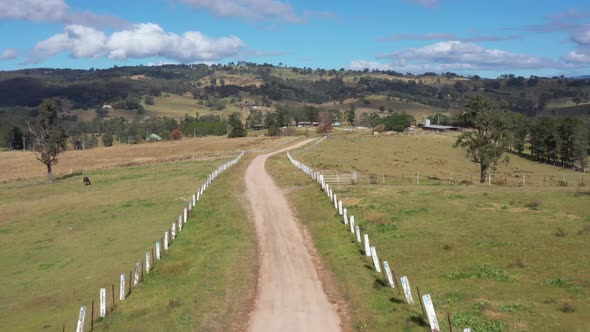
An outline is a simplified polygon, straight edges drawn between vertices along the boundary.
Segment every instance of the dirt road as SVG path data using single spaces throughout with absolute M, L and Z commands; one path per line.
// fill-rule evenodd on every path
M 325 332 L 340 331 L 340 319 L 337 313 L 337 308 L 329 302 L 313 264 L 311 255 L 305 245 L 303 236 L 283 194 L 265 170 L 265 162 L 272 155 L 286 151 L 286 149 L 256 157 L 246 171 L 247 194 L 253 211 L 260 254 L 260 268 L 255 308 L 250 317 L 248 331 L 260 332 L 319 331 Z M 294 148 L 309 142 L 305 141 L 289 148 Z

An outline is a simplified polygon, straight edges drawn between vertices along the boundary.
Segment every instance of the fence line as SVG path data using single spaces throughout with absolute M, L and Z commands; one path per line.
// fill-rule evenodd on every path
M 342 200 L 338 200 L 337 196 L 328 182 L 326 182 L 326 175 L 325 175 L 294 159 L 289 152 L 287 154 L 288 158 L 292 164 L 306 174 L 320 186 L 322 191 L 324 191 L 338 213 L 342 218 L 342 222 L 347 228 L 350 227 L 350 231 L 356 238 L 358 243 L 364 244 L 364 254 L 371 258 L 374 268 L 378 273 L 382 273 L 381 263 L 385 272 L 384 280 L 386 284 L 389 284 L 391 289 L 396 288 L 400 295 L 402 287 L 408 305 L 413 305 L 414 303 L 412 292 L 408 278 L 404 275 L 398 280 L 395 276 L 395 268 L 386 261 L 380 262 L 375 245 L 369 242 L 369 235 L 365 231 L 362 241 L 360 236 L 361 232 L 359 225 L 354 225 L 354 216 L 349 216 Z M 421 306 L 424 319 L 429 323 L 431 331 L 440 331 L 440 328 L 430 294 L 422 295 L 418 286 L 416 289 Z M 449 329 L 452 332 L 451 316 L 447 314 Z M 469 327 L 465 327 L 464 331 L 470 331 Z
M 441 174 L 425 173 L 419 172 L 393 175 L 387 174 L 362 174 L 356 171 L 350 172 L 344 172 L 329 170 L 321 170 L 325 180 L 328 184 L 347 185 L 352 185 L 356 184 L 367 185 L 371 184 L 390 185 L 476 185 L 480 184 L 480 173 Z M 542 174 L 536 173 L 532 174 L 524 172 L 490 172 L 486 177 L 485 185 L 490 186 L 525 187 L 552 187 L 585 186 L 588 181 L 588 174 L 584 173 L 548 173 Z
M 208 188 L 215 179 L 225 171 L 239 162 L 246 152 L 242 151 L 237 157 L 223 164 L 210 173 L 205 181 L 192 196 L 188 203 L 183 209 L 178 217 L 178 222 L 173 222 L 170 228 L 164 232 L 164 237 L 155 241 L 155 256 L 154 253 L 154 248 L 150 248 L 140 259 L 134 266 L 134 270 L 129 272 L 129 280 L 126 280 L 126 273 L 121 274 L 119 280 L 119 303 L 123 302 L 127 297 L 131 295 L 132 289 L 144 281 L 144 270 L 146 274 L 145 277 L 156 267 L 156 262 L 163 259 L 165 253 L 180 234 L 190 219 L 191 213 Z M 106 288 L 99 288 L 99 320 L 104 319 L 109 312 L 107 309 L 107 292 Z M 87 306 L 81 306 L 76 324 L 76 332 L 84 332 L 85 326 L 87 310 Z M 116 308 L 115 295 L 115 285 L 113 282 L 111 289 L 112 306 L 110 312 Z M 94 299 L 91 306 L 90 331 L 93 329 L 95 320 L 94 313 Z M 65 323 L 63 328 L 65 331 Z M 161 250 L 163 244 L 163 250 Z

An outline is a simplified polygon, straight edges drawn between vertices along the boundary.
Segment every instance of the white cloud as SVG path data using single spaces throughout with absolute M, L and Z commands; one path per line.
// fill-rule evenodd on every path
M 8 60 L 15 59 L 18 55 L 18 50 L 16 49 L 9 48 L 4 50 L 0 53 L 0 60 Z
M 294 9 L 291 3 L 274 0 L 185 0 L 177 0 L 194 7 L 208 10 L 219 16 L 226 17 L 238 17 L 257 20 L 272 19 L 277 19 L 286 21 L 292 23 L 302 23 L 305 19 L 296 14 Z
M 388 37 L 383 38 L 379 38 L 378 41 L 384 42 L 388 42 L 404 40 L 427 41 L 439 40 L 448 41 L 478 42 L 490 42 L 512 40 L 521 38 L 517 35 L 501 36 L 496 36 L 492 35 L 486 36 L 474 35 L 476 36 L 466 37 L 462 38 L 452 34 L 444 33 L 410 34 L 412 33 L 401 33 L 399 34 L 395 34 Z
M 12 19 L 38 21 L 62 21 L 67 15 L 69 8 L 63 0 L 2 0 L 0 3 L 0 19 Z
M 22 20 L 40 22 L 53 22 L 67 24 L 82 24 L 87 26 L 100 27 L 122 27 L 127 25 L 126 21 L 120 18 L 110 15 L 102 15 L 89 12 L 78 12 L 71 9 L 64 0 L 0 0 L 0 20 L 5 19 Z
M 379 56 L 378 58 L 386 58 L 394 60 L 403 67 L 425 66 L 428 68 L 434 68 L 442 70 L 485 70 L 504 69 L 508 70 L 519 69 L 558 68 L 563 66 L 555 61 L 539 57 L 524 54 L 512 53 L 495 49 L 487 49 L 474 43 L 458 41 L 446 41 L 436 43 L 419 48 L 410 48 L 384 55 Z
M 590 65 L 590 50 L 586 52 L 582 51 L 584 50 L 580 50 L 578 51 L 572 51 L 567 54 L 564 58 L 565 61 L 572 63 L 581 64 L 585 64 Z
M 571 33 L 571 37 L 573 41 L 580 45 L 590 45 L 590 24 L 588 24 L 580 27 Z
M 348 69 L 353 70 L 362 70 L 366 69 L 373 70 L 393 70 L 393 65 L 378 62 L 362 60 L 353 60 L 347 67 Z
M 246 46 L 242 40 L 234 36 L 225 37 L 214 39 L 208 37 L 200 32 L 188 31 L 181 35 L 164 31 L 159 25 L 151 23 L 134 24 L 130 29 L 115 32 L 108 36 L 103 32 L 94 28 L 77 25 L 70 25 L 66 26 L 63 33 L 58 34 L 38 43 L 33 50 L 33 54 L 26 63 L 37 63 L 53 55 L 67 51 L 75 58 L 87 58 L 106 57 L 117 60 L 125 60 L 131 58 L 161 57 L 185 63 L 205 61 L 214 61 L 231 56 L 236 56 L 240 50 Z

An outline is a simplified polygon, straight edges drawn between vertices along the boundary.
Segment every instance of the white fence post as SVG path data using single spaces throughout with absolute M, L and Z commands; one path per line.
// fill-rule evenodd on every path
M 386 274 L 388 282 L 391 288 L 395 288 L 395 286 L 391 270 L 387 261 L 384 261 L 383 264 Z
M 440 328 L 437 319 L 436 315 L 430 295 L 431 294 L 426 294 L 422 296 L 422 301 L 424 305 L 426 311 L 430 326 L 432 331 L 440 331 Z
M 343 204 L 341 200 L 339 201 L 338 202 L 338 211 L 341 216 L 343 215 Z
M 374 246 L 370 247 L 371 253 L 371 254 L 376 271 L 380 273 L 382 272 L 381 269 L 379 260 L 377 254 L 376 249 Z
M 105 317 L 106 315 L 106 289 L 101 287 L 99 295 L 100 301 L 100 305 L 99 316 L 101 319 Z
M 161 246 L 159 241 L 158 240 L 155 244 L 156 250 L 155 254 L 156 256 L 156 260 L 160 260 L 161 256 Z
M 412 295 L 410 284 L 408 279 L 407 276 L 402 276 L 400 280 L 403 288 L 407 303 L 410 304 L 414 304 L 414 301 Z
M 134 276 L 133 285 L 134 287 L 138 285 L 139 284 L 140 272 L 141 266 L 139 262 L 136 262 L 136 267 L 134 272 Z
M 355 218 L 354 216 L 350 216 L 350 229 L 351 233 L 355 234 Z
M 365 248 L 366 256 L 369 257 L 371 256 L 371 252 L 369 240 L 368 234 L 365 233 L 364 236 L 364 244 Z
M 78 318 L 76 331 L 79 332 L 84 332 L 85 317 L 86 311 L 86 306 L 82 306 L 80 309 L 79 316 Z
M 119 293 L 120 291 L 119 297 L 120 301 L 123 301 L 125 298 L 125 292 L 126 278 L 126 274 L 124 273 L 123 272 L 120 276 L 120 284 Z
M 151 265 L 151 253 L 148 251 L 145 256 L 146 262 L 145 264 L 146 274 L 148 274 L 150 273 Z
M 164 234 L 164 250 L 168 250 L 169 245 L 168 240 L 168 238 L 169 234 L 167 230 Z
M 347 210 L 345 207 L 343 210 L 343 221 L 345 225 L 348 225 L 348 219 Z

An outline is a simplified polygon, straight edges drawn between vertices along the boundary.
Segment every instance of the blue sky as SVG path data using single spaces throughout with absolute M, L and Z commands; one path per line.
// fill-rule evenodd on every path
M 465 0 L 367 0 L 363 1 L 253 0 L 99 0 L 0 0 L 0 71 L 35 67 L 102 68 L 125 65 L 171 63 L 224 63 L 240 60 L 316 68 L 388 69 L 413 73 L 450 71 L 492 77 L 505 73 L 548 76 L 590 74 L 590 2 L 573 0 L 558 1 L 540 0 L 483 1 Z

